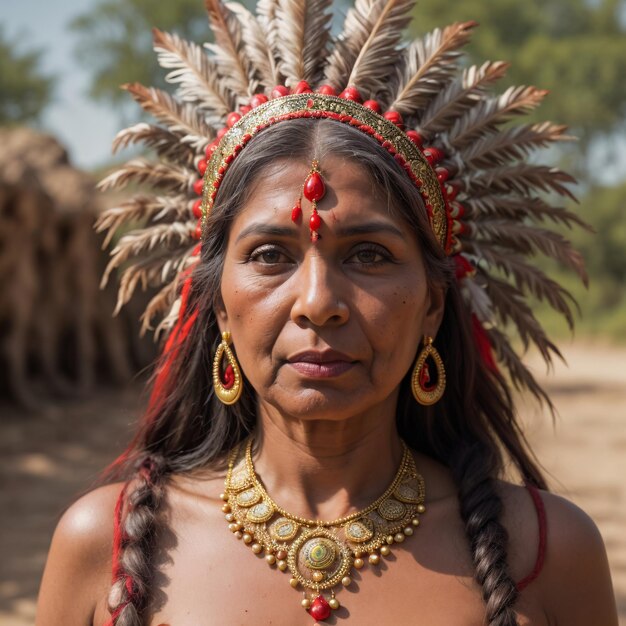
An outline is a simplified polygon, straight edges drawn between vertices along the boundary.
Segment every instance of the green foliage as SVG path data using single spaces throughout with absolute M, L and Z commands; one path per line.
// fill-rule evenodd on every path
M 508 76 L 508 84 L 530 84 L 553 91 L 540 109 L 539 117 L 570 125 L 581 138 L 584 146 L 593 138 L 616 129 L 626 116 L 626 29 L 624 17 L 626 6 L 625 0 L 500 0 L 493 2 L 478 0 L 438 0 L 434 2 L 420 2 L 414 13 L 413 33 L 422 34 L 438 26 L 461 20 L 476 20 L 480 25 L 468 49 L 473 61 L 480 63 L 485 59 L 513 61 Z
M 32 51 L 18 52 L 18 42 L 8 40 L 0 27 L 0 125 L 10 125 L 38 121 L 44 109 L 49 103 L 52 97 L 53 85 L 53 78 L 42 74 L 39 68 L 42 51 Z
M 120 85 L 129 82 L 134 82 L 163 87 L 165 72 L 159 68 L 152 47 L 151 29 L 155 27 L 198 42 L 209 41 L 210 32 L 205 8 L 202 0 L 177 0 L 170 2 L 156 2 L 152 0 L 103 0 L 72 22 L 70 27 L 80 37 L 76 50 L 79 60 L 93 72 L 89 94 L 96 100 L 118 104 L 129 100 L 127 94 L 120 90 Z
M 626 341 L 626 182 L 620 186 L 591 188 L 581 202 L 584 211 L 580 212 L 595 230 L 595 235 L 579 229 L 566 233 L 583 255 L 591 278 L 588 290 L 570 273 L 560 272 L 552 266 L 549 272 L 570 291 L 579 304 L 581 313 L 577 333 L 587 335 L 610 336 L 622 342 Z M 546 307 L 538 307 L 539 317 L 551 334 L 562 335 L 566 329 L 562 319 L 557 319 L 557 315 Z

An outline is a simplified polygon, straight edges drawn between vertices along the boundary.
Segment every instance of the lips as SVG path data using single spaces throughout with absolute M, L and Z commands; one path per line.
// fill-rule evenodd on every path
M 288 358 L 288 364 L 301 375 L 308 378 L 331 378 L 339 376 L 350 370 L 355 365 L 356 361 L 346 354 L 332 350 L 326 350 L 322 351 L 306 351 L 298 353 Z

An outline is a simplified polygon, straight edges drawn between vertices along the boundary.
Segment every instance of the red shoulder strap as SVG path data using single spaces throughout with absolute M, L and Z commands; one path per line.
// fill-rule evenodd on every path
M 518 582 L 516 586 L 518 591 L 522 591 L 533 581 L 537 578 L 544 564 L 546 544 L 547 528 L 547 522 L 544 504 L 537 488 L 529 483 L 526 483 L 526 487 L 533 501 L 537 514 L 539 530 L 539 543 L 536 561 L 533 569 L 531 573 Z

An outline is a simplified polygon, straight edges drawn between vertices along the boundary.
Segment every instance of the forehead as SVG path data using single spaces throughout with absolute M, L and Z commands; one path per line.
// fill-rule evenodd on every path
M 367 168 L 348 158 L 328 155 L 318 160 L 318 167 L 326 187 L 326 192 L 323 198 L 317 205 L 321 215 L 332 209 L 335 219 L 339 210 L 343 218 L 356 217 L 373 211 L 381 215 L 386 215 L 391 219 L 400 215 L 391 193 L 378 183 Z M 298 199 L 302 196 L 304 213 L 307 213 L 308 203 L 302 195 L 302 187 L 311 170 L 312 164 L 302 160 L 279 159 L 266 168 L 253 184 L 243 208 L 241 218 L 250 213 L 258 215 L 259 211 L 268 211 L 291 210 Z

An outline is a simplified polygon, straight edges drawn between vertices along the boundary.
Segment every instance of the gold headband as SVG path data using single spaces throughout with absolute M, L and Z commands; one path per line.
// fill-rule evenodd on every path
M 202 225 L 203 229 L 214 202 L 219 186 L 231 163 L 251 139 L 262 130 L 283 121 L 302 118 L 332 119 L 350 125 L 373 138 L 387 150 L 407 173 L 419 190 L 427 209 L 432 230 L 443 249 L 450 254 L 451 242 L 450 216 L 447 207 L 446 192 L 431 163 L 437 160 L 436 150 L 421 149 L 398 125 L 355 101 L 335 96 L 313 93 L 303 93 L 275 98 L 259 105 L 248 112 L 239 119 L 213 143 L 214 149 L 208 162 L 203 181 Z

